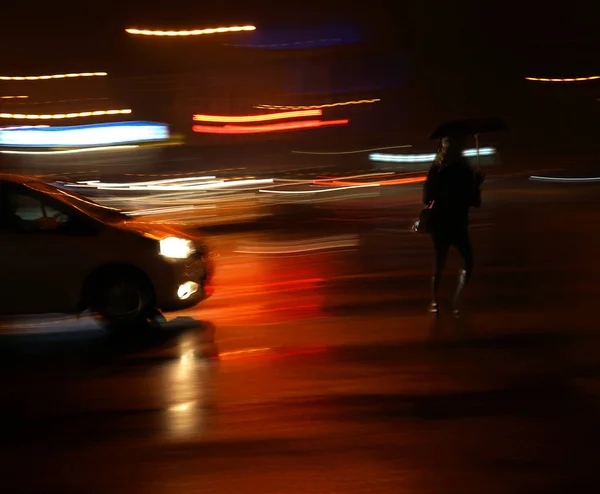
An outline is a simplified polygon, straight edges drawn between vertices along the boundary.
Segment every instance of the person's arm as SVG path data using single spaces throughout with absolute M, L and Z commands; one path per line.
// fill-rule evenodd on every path
M 437 183 L 439 168 L 436 163 L 430 167 L 428 172 L 426 181 L 425 181 L 423 189 L 423 204 L 428 205 L 435 200 L 437 191 Z

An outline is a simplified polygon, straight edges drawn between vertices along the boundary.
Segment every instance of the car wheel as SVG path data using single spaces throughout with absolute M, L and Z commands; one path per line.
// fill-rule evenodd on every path
M 150 318 L 155 316 L 157 312 L 155 307 L 152 287 L 140 277 L 131 276 L 106 277 L 99 285 L 91 308 L 100 315 L 105 325 L 111 330 L 133 329 L 148 325 Z

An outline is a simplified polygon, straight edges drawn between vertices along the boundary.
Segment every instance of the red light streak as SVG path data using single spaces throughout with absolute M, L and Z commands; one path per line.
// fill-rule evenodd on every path
M 333 120 L 328 121 L 316 120 L 309 120 L 296 122 L 273 124 L 257 126 L 242 126 L 228 125 L 219 127 L 215 126 L 208 126 L 196 125 L 192 128 L 194 132 L 216 134 L 248 134 L 274 132 L 318 128 L 327 126 L 342 125 L 348 124 L 349 119 Z
M 322 116 L 322 110 L 318 109 L 307 109 L 309 110 L 295 111 L 289 111 L 258 115 L 236 116 L 226 116 L 208 115 L 196 114 L 193 118 L 195 121 L 210 122 L 235 123 L 244 122 L 259 122 L 273 120 L 285 119 L 301 117 L 318 116 Z

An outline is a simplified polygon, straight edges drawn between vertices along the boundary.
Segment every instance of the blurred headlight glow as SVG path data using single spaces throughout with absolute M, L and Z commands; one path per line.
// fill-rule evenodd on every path
M 162 256 L 174 259 L 185 259 L 195 252 L 195 247 L 193 242 L 189 240 L 176 237 L 169 237 L 160 241 L 160 253 Z
M 197 292 L 199 287 L 198 283 L 193 282 L 189 281 L 178 287 L 177 294 L 180 300 L 184 300 L 188 298 L 192 295 Z

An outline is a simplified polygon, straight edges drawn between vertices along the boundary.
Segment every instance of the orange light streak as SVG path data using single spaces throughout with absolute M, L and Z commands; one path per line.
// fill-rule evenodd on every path
M 376 182 L 357 182 L 332 180 L 330 181 L 316 180 L 312 183 L 315 185 L 338 186 L 342 187 L 349 186 L 353 186 L 372 185 L 377 184 L 381 186 L 392 185 L 397 185 L 413 183 L 421 183 L 426 180 L 426 176 L 421 176 L 417 177 L 412 177 L 396 179 L 387 180 Z
M 0 118 L 7 119 L 28 119 L 32 120 L 39 119 L 45 120 L 52 119 L 61 119 L 80 118 L 94 116 L 114 115 L 121 114 L 128 114 L 132 113 L 132 109 L 120 109 L 117 110 L 88 111 L 84 112 L 61 114 L 22 114 L 0 113 Z
M 312 120 L 256 126 L 242 126 L 228 125 L 219 127 L 213 126 L 206 126 L 196 125 L 192 128 L 194 132 L 202 133 L 221 134 L 245 134 L 262 133 L 283 131 L 298 130 L 325 127 L 325 126 L 342 125 L 348 124 L 349 119 L 331 120 L 327 121 L 317 120 Z
M 79 77 L 88 77 L 107 76 L 107 72 L 86 72 L 84 73 L 79 73 L 57 74 L 51 75 L 29 76 L 0 76 L 0 80 L 25 81 L 32 81 L 54 79 L 74 78 Z
M 545 78 L 525 77 L 526 80 L 534 81 L 547 82 L 571 82 L 588 81 L 593 80 L 600 79 L 600 76 L 589 76 L 591 77 L 568 78 Z
M 246 122 L 258 122 L 282 119 L 313 116 L 322 116 L 322 110 L 316 109 L 311 110 L 297 111 L 291 111 L 259 115 L 237 116 L 226 116 L 206 115 L 198 114 L 193 117 L 194 121 L 211 122 L 233 123 Z
M 283 350 L 278 350 L 268 347 L 256 348 L 219 353 L 216 357 L 216 359 L 221 360 L 256 359 L 290 357 L 304 355 L 324 353 L 328 351 L 327 347 L 306 348 Z
M 132 28 L 124 29 L 127 33 L 135 35 L 158 36 L 174 37 L 185 36 L 193 36 L 211 34 L 215 34 L 233 32 L 252 31 L 256 30 L 256 27 L 251 25 L 247 25 L 243 26 L 237 26 L 189 30 L 171 30 L 167 31 L 155 30 L 143 30 Z
M 329 108 L 342 106 L 364 104 L 369 104 L 376 103 L 382 100 L 378 99 L 371 99 L 357 100 L 333 103 L 328 104 L 314 105 L 299 105 L 295 106 L 287 105 L 266 105 L 268 104 L 258 105 L 254 106 L 254 108 L 260 109 L 287 110 L 319 109 L 325 108 Z

